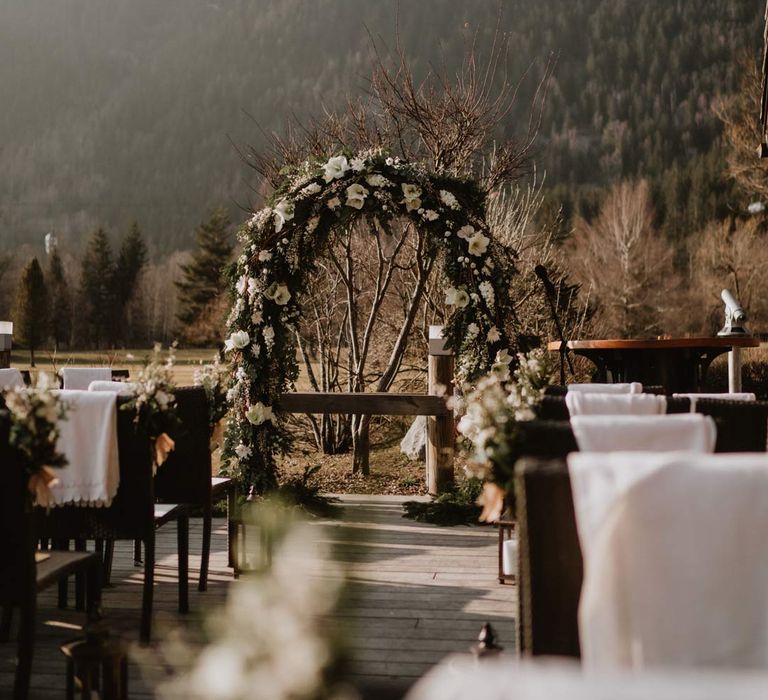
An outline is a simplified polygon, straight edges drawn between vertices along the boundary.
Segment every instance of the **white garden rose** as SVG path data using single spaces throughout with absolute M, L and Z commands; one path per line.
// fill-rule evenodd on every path
M 491 240 L 480 232 L 476 232 L 468 242 L 468 250 L 471 255 L 480 256 L 486 253 L 490 241 Z
M 465 225 L 458 230 L 457 235 L 460 239 L 468 240 L 475 234 L 475 230 L 473 226 L 469 225 Z
M 422 203 L 420 198 L 422 191 L 420 187 L 414 184 L 402 183 L 401 187 L 404 197 L 403 202 L 406 206 L 406 211 L 416 211 L 421 207 Z
M 457 289 L 452 287 L 447 290 L 445 302 L 448 305 L 455 306 L 459 308 L 465 307 L 469 302 L 469 294 L 463 289 Z
M 450 192 L 446 190 L 440 190 L 439 194 L 440 198 L 444 205 L 452 209 L 460 209 L 459 204 L 457 198 Z
M 252 425 L 257 426 L 262 424 L 266 421 L 272 421 L 273 413 L 271 407 L 266 405 L 261 402 L 257 402 L 251 406 L 246 413 L 246 418 Z
M 318 193 L 323 189 L 317 182 L 313 182 L 302 188 L 301 192 L 306 195 L 313 195 Z
M 272 252 L 265 250 L 261 250 L 258 255 L 258 260 L 262 262 L 266 262 L 272 259 Z
M 235 284 L 237 293 L 241 296 L 245 293 L 247 286 L 247 275 L 243 275 L 238 278 L 236 285 Z
M 437 212 L 434 211 L 434 210 L 428 209 L 424 211 L 423 216 L 426 220 L 431 221 L 437 220 L 439 218 Z
M 383 175 L 379 174 L 371 174 L 366 177 L 366 181 L 369 186 L 376 187 L 385 187 L 389 182 Z
M 276 205 L 273 210 L 275 227 L 275 232 L 280 232 L 282 229 L 285 222 L 293 219 L 295 211 L 295 206 L 293 202 L 286 198 L 282 198 Z
M 282 284 L 274 283 L 265 291 L 264 295 L 265 297 L 272 300 L 278 305 L 282 306 L 288 303 L 291 297 L 291 294 L 286 285 Z
M 340 156 L 331 157 L 326 164 L 323 165 L 324 179 L 326 183 L 328 183 L 335 179 L 343 177 L 350 167 L 346 157 L 342 155 Z
M 355 183 L 346 188 L 346 205 L 359 210 L 363 208 L 365 200 L 369 193 L 370 192 L 359 183 Z
M 225 351 L 240 350 L 244 348 L 249 344 L 250 340 L 248 332 L 242 330 L 233 332 L 225 342 Z

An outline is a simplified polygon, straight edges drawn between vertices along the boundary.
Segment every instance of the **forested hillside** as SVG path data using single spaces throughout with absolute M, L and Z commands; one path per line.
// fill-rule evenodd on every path
M 371 59 L 371 34 L 383 45 L 393 46 L 398 6 L 394 0 L 361 1 L 331 0 L 0 0 L 0 243 L 9 249 L 22 242 L 41 244 L 43 233 L 55 228 L 62 244 L 76 253 L 96 226 L 125 231 L 137 219 L 154 255 L 191 247 L 195 226 L 217 205 L 228 207 L 235 221 L 244 215 L 237 209 L 255 199 L 256 180 L 231 144 L 261 143 L 259 127 L 280 130 L 292 114 L 300 119 L 342 106 L 346 94 L 363 95 Z M 553 199 L 588 212 L 596 189 L 635 174 L 650 178 L 659 223 L 673 236 L 684 235 L 734 202 L 722 177 L 719 124 L 711 109 L 717 94 L 733 92 L 739 78 L 735 54 L 746 49 L 756 53 L 762 36 L 762 0 L 509 0 L 502 4 L 502 28 L 510 37 L 507 65 L 499 76 L 516 82 L 531 68 L 520 88 L 517 112 L 509 118 L 508 130 L 526 131 L 531 99 L 550 51 L 559 54 L 538 141 L 537 167 L 546 172 Z M 401 0 L 399 7 L 400 41 L 420 72 L 433 64 L 450 74 L 474 37 L 482 54 L 493 36 L 499 4 L 494 0 Z

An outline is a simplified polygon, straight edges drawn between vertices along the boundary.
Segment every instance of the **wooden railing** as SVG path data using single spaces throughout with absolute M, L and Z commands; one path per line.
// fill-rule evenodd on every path
M 453 357 L 449 354 L 430 354 L 428 369 L 429 394 L 395 393 L 368 393 L 294 392 L 282 394 L 278 408 L 290 413 L 366 415 L 404 415 L 417 416 L 422 415 L 427 417 L 426 478 L 429 492 L 434 495 L 445 491 L 453 482 L 453 466 L 455 442 L 453 413 L 447 404 L 447 397 L 452 396 L 453 376 Z

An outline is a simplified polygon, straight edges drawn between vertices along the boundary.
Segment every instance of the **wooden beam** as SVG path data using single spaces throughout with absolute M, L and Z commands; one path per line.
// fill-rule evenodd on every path
M 408 394 L 363 392 L 353 393 L 318 392 L 292 392 L 281 395 L 277 408 L 290 413 L 382 415 L 435 416 L 445 416 L 450 414 L 445 397 L 420 394 Z

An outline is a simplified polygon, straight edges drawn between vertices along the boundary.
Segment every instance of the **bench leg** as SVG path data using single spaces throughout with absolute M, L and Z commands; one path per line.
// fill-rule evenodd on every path
M 85 578 L 82 572 L 78 572 L 75 576 L 75 602 L 76 610 L 81 611 L 85 610 L 86 594 L 86 583 Z M 85 540 L 76 540 L 74 545 L 75 551 L 82 552 L 87 551 L 86 542 Z
M 20 615 L 20 625 L 18 639 L 18 658 L 14 686 L 14 700 L 24 700 L 28 698 L 34 648 L 35 624 L 35 613 L 36 603 L 34 599 L 35 595 L 32 591 L 32 600 L 21 606 Z
M 146 644 L 150 642 L 151 636 L 154 584 L 155 551 L 154 532 L 144 542 L 144 581 L 140 635 L 141 642 Z
M 202 593 L 207 590 L 207 584 L 209 565 L 212 528 L 212 505 L 210 501 L 204 505 L 203 522 L 202 548 L 198 589 Z
M 178 518 L 177 523 L 178 574 L 179 594 L 179 601 L 178 605 L 180 613 L 187 613 L 189 609 L 188 588 L 189 529 L 189 514 L 185 509 Z

